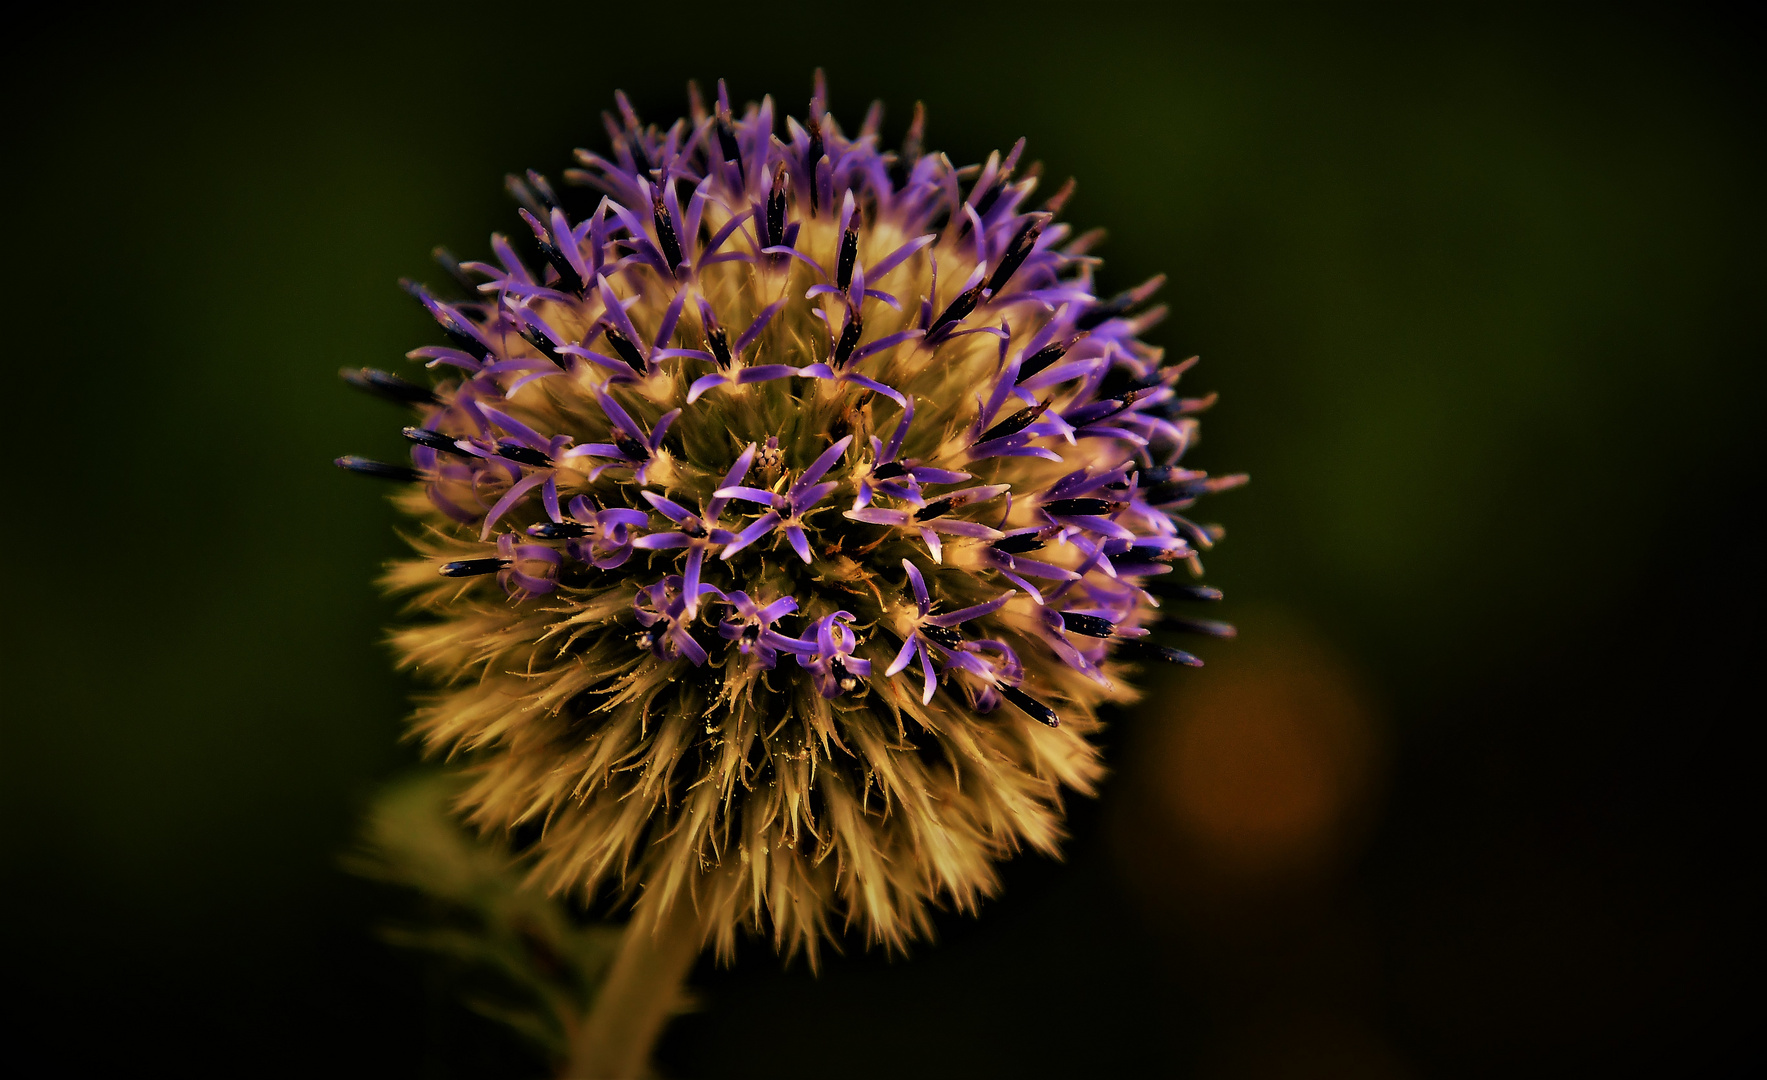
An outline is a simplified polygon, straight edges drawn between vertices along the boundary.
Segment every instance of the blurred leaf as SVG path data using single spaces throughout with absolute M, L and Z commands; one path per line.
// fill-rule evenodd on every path
M 449 773 L 427 772 L 388 784 L 368 810 L 362 849 L 345 859 L 347 867 L 360 875 L 413 890 L 425 898 L 428 917 L 424 925 L 395 925 L 383 929 L 383 938 L 393 944 L 449 958 L 460 966 L 463 1001 L 476 1012 L 506 1025 L 553 1054 L 563 1054 L 571 1031 L 584 1014 L 616 950 L 623 928 L 616 924 L 579 924 L 563 902 L 525 884 L 518 859 L 506 846 L 477 837 L 455 819 L 449 809 L 458 785 Z

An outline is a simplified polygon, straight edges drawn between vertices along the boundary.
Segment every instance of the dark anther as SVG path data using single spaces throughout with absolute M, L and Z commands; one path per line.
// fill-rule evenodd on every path
M 435 405 L 441 403 L 431 389 L 382 370 L 365 367 L 358 369 L 340 369 L 340 377 L 350 385 L 358 389 L 395 403 Z
M 1046 513 L 1056 516 L 1094 516 L 1108 514 L 1122 508 L 1124 504 L 1096 498 L 1082 497 L 1056 500 L 1044 505 L 1043 509 Z
M 948 326 L 958 323 L 973 311 L 980 298 L 983 285 L 980 283 L 956 297 L 934 323 L 929 336 L 935 335 Z
M 640 376 L 647 376 L 647 364 L 642 354 L 634 343 L 610 325 L 606 330 L 605 336 L 618 355 Z
M 558 275 L 558 285 L 579 297 L 585 294 L 586 284 L 560 248 L 556 245 L 548 232 L 537 219 L 529 218 L 529 222 L 542 255 Z
M 642 442 L 625 435 L 618 435 L 614 441 L 614 445 L 632 461 L 644 461 L 650 457 L 648 449 Z
M 1059 613 L 1065 629 L 1071 632 L 1097 638 L 1109 637 L 1115 631 L 1115 624 L 1108 620 L 1100 617 L 1067 612 Z
M 1162 505 L 1195 499 L 1208 492 L 1208 477 L 1199 477 L 1169 484 L 1161 485 L 1148 489 L 1147 501 L 1154 505 Z
M 1157 387 L 1156 383 L 1152 385 L 1140 385 L 1132 387 L 1104 400 L 1116 402 L 1116 407 L 1106 412 L 1089 418 L 1086 423 L 1090 424 L 1097 423 L 1123 412 L 1147 396 L 1149 391 Z
M 1021 362 L 1014 385 L 1021 384 L 1043 371 L 1061 359 L 1072 345 L 1059 344 L 1047 346 Z
M 852 310 L 849 315 L 835 348 L 833 358 L 833 366 L 838 368 L 844 365 L 851 356 L 862 332 L 862 322 L 858 310 Z
M 1181 632 L 1192 633 L 1221 638 L 1231 638 L 1237 635 L 1237 629 L 1230 624 L 1216 620 L 1191 618 L 1177 615 L 1165 615 L 1160 621 L 1161 628 Z
M 1162 466 L 1150 468 L 1140 469 L 1136 472 L 1138 486 L 1147 487 L 1164 483 L 1174 475 L 1187 471 L 1180 466 Z
M 453 322 L 437 320 L 444 334 L 452 344 L 481 362 L 486 360 L 490 354 L 488 347 L 475 336 Z
M 734 130 L 726 114 L 721 114 L 716 118 L 715 127 L 723 159 L 728 162 L 740 161 L 740 150 Z
M 452 561 L 439 567 L 442 576 L 457 577 L 468 577 L 495 573 L 508 566 L 508 560 L 493 557 Z
M 710 329 L 707 335 L 706 342 L 709 351 L 713 354 L 720 369 L 726 370 L 731 366 L 733 358 L 729 346 L 728 335 L 722 327 Z
M 987 286 L 990 295 L 998 295 L 1016 271 L 1033 251 L 1042 230 L 1044 222 L 1042 218 L 1034 218 L 1019 230 L 988 281 Z
M 977 445 L 1018 433 L 1039 419 L 1048 410 L 1050 403 L 1046 398 L 1037 404 L 1021 410 L 996 424 L 981 434 L 976 441 Z
M 527 169 L 526 174 L 527 181 L 541 203 L 549 210 L 558 209 L 561 203 L 549 182 L 543 175 L 532 169 Z
M 336 458 L 334 464 L 343 469 L 364 476 L 398 482 L 411 482 L 420 478 L 419 472 L 410 466 L 385 463 L 353 455 Z
M 505 458 L 523 464 L 543 468 L 552 466 L 552 461 L 546 454 L 534 449 L 518 444 L 505 442 L 499 445 L 498 454 Z
M 961 645 L 964 639 L 956 629 L 934 625 L 923 625 L 920 630 L 923 635 L 943 647 L 950 650 L 957 650 Z
M 915 513 L 914 520 L 923 521 L 938 517 L 953 509 L 953 496 L 947 496 L 925 505 Z
M 841 690 L 845 692 L 850 692 L 856 689 L 859 684 L 858 678 L 850 673 L 839 658 L 830 661 L 831 672 Z
M 1051 727 L 1059 727 L 1059 719 L 1054 710 L 1034 699 L 1017 687 L 1002 684 L 997 687 L 1004 698 L 1012 703 L 1027 715 Z
M 1011 554 L 1025 553 L 1043 548 L 1047 542 L 1040 530 L 1007 537 L 992 544 L 993 548 L 1004 553 Z
M 758 640 L 761 630 L 759 623 L 750 622 L 744 627 L 741 634 L 742 640 L 752 643 Z
M 873 479 L 886 480 L 905 475 L 909 472 L 909 468 L 901 463 L 897 462 L 887 462 L 876 467 L 872 472 Z
M 467 297 L 478 296 L 477 285 L 461 266 L 457 258 L 444 247 L 438 246 L 432 250 L 432 257 L 464 292 Z
M 653 200 L 653 215 L 659 243 L 664 259 L 671 271 L 676 270 L 683 260 L 682 249 L 669 214 L 662 198 L 658 197 Z
M 564 522 L 545 522 L 527 527 L 527 531 L 530 536 L 548 540 L 580 538 L 591 534 L 591 527 L 574 521 Z
M 1076 321 L 1076 329 L 1083 331 L 1088 331 L 1126 312 L 1135 301 L 1131 293 L 1125 292 L 1090 309 Z
M 843 235 L 837 258 L 837 287 L 844 292 L 850 287 L 856 260 L 858 241 L 858 230 L 857 213 L 855 219 L 851 221 Z
M 1003 171 L 996 179 L 995 183 L 973 204 L 977 217 L 984 217 L 996 202 L 1009 183 L 1011 176 L 1010 171 Z
M 644 148 L 639 129 L 633 125 L 628 125 L 627 130 L 630 136 L 626 143 L 634 161 L 635 171 L 641 174 L 650 174 L 653 170 L 653 166 Z
M 809 142 L 806 165 L 806 171 L 810 181 L 810 207 L 812 216 L 818 211 L 818 197 L 815 180 L 817 164 L 824 155 L 824 145 L 819 122 L 812 116 L 809 120 Z
M 779 246 L 783 244 L 786 221 L 786 192 L 789 174 L 783 163 L 776 170 L 765 210 L 765 223 L 767 238 L 767 246 Z
M 520 336 L 532 345 L 548 360 L 561 369 L 568 369 L 568 364 L 563 357 L 557 350 L 557 344 L 550 339 L 545 333 L 536 327 L 527 327 L 520 332 Z
M 475 456 L 458 447 L 456 438 L 437 431 L 415 427 L 406 427 L 401 430 L 404 437 L 414 443 L 441 452 L 463 457 L 471 457 Z
M 1120 647 L 1127 655 L 1136 656 L 1192 667 L 1200 667 L 1204 664 L 1201 659 L 1187 652 L 1178 649 L 1162 646 L 1143 640 L 1129 640 L 1121 643 Z
M 1178 599 L 1208 602 L 1220 601 L 1223 597 L 1221 590 L 1209 586 L 1189 584 L 1168 587 L 1160 590 Z

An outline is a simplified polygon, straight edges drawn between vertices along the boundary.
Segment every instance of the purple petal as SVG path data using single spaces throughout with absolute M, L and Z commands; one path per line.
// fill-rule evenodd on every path
M 549 518 L 556 523 L 562 521 L 555 473 L 549 474 L 542 490 L 542 501 Z
M 794 484 L 794 493 L 787 500 L 794 514 L 802 514 L 830 494 L 841 485 L 837 482 L 832 481 L 816 485 L 802 491 L 797 491 Z
M 766 623 L 771 623 L 784 615 L 797 611 L 797 603 L 792 596 L 784 596 L 763 607 L 755 615 Z
M 637 348 L 643 350 L 646 341 L 636 330 L 629 318 L 622 303 L 609 284 L 608 280 L 605 276 L 598 279 L 598 289 L 605 308 L 605 318 Z M 635 234 L 642 240 L 643 234 L 641 230 Z
M 885 676 L 893 676 L 904 670 L 913 659 L 916 652 L 919 639 L 918 632 L 910 632 L 898 653 L 885 672 Z
M 923 704 L 929 705 L 936 692 L 937 686 L 937 678 L 928 649 L 922 648 L 919 657 L 925 680 L 925 684 L 923 692 Z
M 932 530 L 924 527 L 919 530 L 923 541 L 926 545 L 929 553 L 934 562 L 942 564 L 942 546 L 939 536 Z
M 786 365 L 759 365 L 738 370 L 733 381 L 739 384 L 749 384 L 798 375 L 800 370 Z
M 916 480 L 922 483 L 935 484 L 954 484 L 972 478 L 972 474 L 953 470 L 940 469 L 927 466 L 916 465 L 909 469 L 909 474 Z
M 550 474 L 536 472 L 515 483 L 489 511 L 481 531 L 481 540 L 487 539 L 498 519 L 524 497 L 528 491 L 542 483 Z
M 732 356 L 740 355 L 759 335 L 770 321 L 785 306 L 785 299 L 773 303 L 763 310 L 737 340 L 732 350 Z
M 706 392 L 730 381 L 730 377 L 724 372 L 715 372 L 696 379 L 691 385 L 686 400 L 688 404 L 694 403 Z
M 546 452 L 550 447 L 549 440 L 530 427 L 500 411 L 480 404 L 480 411 L 498 426 L 525 445 Z
M 1002 607 L 1016 594 L 1016 590 L 1010 590 L 991 601 L 931 617 L 927 621 L 935 625 L 946 627 L 955 626 L 992 613 Z
M 883 337 L 869 343 L 856 350 L 850 362 L 855 364 L 870 356 L 908 340 L 922 337 L 923 333 L 919 330 L 906 330 Z
M 982 539 L 995 540 L 1003 538 L 1004 534 L 982 523 L 953 519 L 936 518 L 922 523 L 923 527 L 942 533 Z
M 689 551 L 684 572 L 684 593 L 687 599 L 686 611 L 689 618 L 696 618 L 700 592 L 699 579 L 705 552 L 704 545 L 696 545 Z
M 918 569 L 907 559 L 903 559 L 902 563 L 908 575 L 920 615 L 925 617 L 930 607 L 930 601 L 929 594 L 922 576 Z
M 652 361 L 673 358 L 686 358 L 700 360 L 710 363 L 717 363 L 714 355 L 703 350 L 692 349 L 660 348 L 652 352 Z M 565 351 L 562 347 L 560 351 Z
M 642 497 L 666 516 L 676 523 L 680 523 L 692 516 L 691 511 L 667 498 L 649 491 L 642 491 Z
M 893 388 L 869 378 L 851 372 L 847 372 L 842 375 L 843 380 L 884 395 L 894 400 L 899 404 L 905 404 L 905 399 L 903 395 Z
M 806 564 L 813 563 L 813 555 L 804 530 L 799 526 L 794 524 L 787 526 L 785 532 L 792 546 Z
M 702 253 L 702 266 L 706 256 L 716 252 L 728 239 L 753 213 L 753 209 L 745 209 L 731 218 L 710 240 Z
M 647 444 L 653 453 L 660 448 L 668 428 L 681 413 L 683 409 L 677 408 L 660 417 Z
M 715 498 L 728 499 L 739 499 L 767 506 L 774 506 L 781 498 L 774 493 L 761 489 L 738 485 L 733 485 L 717 489 L 714 493 Z
M 912 421 L 915 409 L 914 399 L 910 398 L 904 402 L 902 415 L 888 443 L 885 447 L 882 456 L 877 458 L 881 461 L 894 461 Z
M 853 436 L 849 435 L 844 437 L 822 453 L 793 486 L 794 493 L 815 483 L 838 461 L 852 442 Z
M 873 507 L 868 507 L 844 512 L 843 516 L 850 519 L 876 525 L 899 526 L 908 524 L 911 517 L 907 511 Z
M 720 554 L 720 559 L 726 561 L 740 551 L 771 531 L 782 518 L 777 512 L 770 510 L 767 513 L 743 530 L 732 543 L 726 546 Z
M 874 282 L 882 278 L 916 252 L 930 244 L 936 239 L 936 234 L 927 234 L 915 238 L 905 243 L 874 266 L 871 276 Z
M 623 408 L 610 396 L 603 392 L 597 392 L 596 396 L 599 404 L 613 425 L 621 430 L 621 432 L 635 440 L 643 442 L 645 438 L 643 431 Z

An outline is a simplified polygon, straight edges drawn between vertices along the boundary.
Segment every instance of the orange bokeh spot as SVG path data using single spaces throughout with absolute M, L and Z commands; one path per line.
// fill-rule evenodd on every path
M 1235 868 L 1257 872 L 1287 869 L 1326 860 L 1339 849 L 1347 822 L 1364 803 L 1377 766 L 1379 742 L 1366 699 L 1343 661 L 1311 633 L 1289 619 L 1246 619 L 1245 633 L 1193 677 L 1182 681 L 1162 722 L 1170 725 L 1158 745 L 1155 765 L 1160 804 L 1181 832 Z

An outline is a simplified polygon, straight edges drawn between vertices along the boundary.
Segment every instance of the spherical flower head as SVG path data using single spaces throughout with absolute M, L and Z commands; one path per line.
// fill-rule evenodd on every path
M 1131 697 L 1124 656 L 1195 662 L 1145 640 L 1162 596 L 1216 597 L 1202 586 L 1162 588 L 1161 576 L 1197 561 L 1216 536 L 1180 514 L 1198 496 L 1239 482 L 1179 466 L 1207 399 L 1179 396 L 1180 365 L 1138 339 L 1162 311 L 1141 309 L 1158 280 L 1113 298 L 1094 295 L 1089 241 L 1055 219 L 1069 189 L 1035 207 L 1036 168 L 1020 172 L 1022 144 L 965 169 L 923 151 L 920 111 L 899 154 L 879 148 L 877 106 L 851 138 L 827 111 L 820 81 L 805 118 L 779 121 L 770 98 L 735 115 L 724 92 L 665 130 L 644 126 L 621 96 L 607 155 L 580 150 L 566 182 L 595 192 L 573 213 L 540 175 L 510 181 L 534 254 L 493 235 L 494 262 L 445 263 L 466 291 L 453 302 L 411 285 L 447 340 L 410 353 L 442 376 L 432 387 L 368 369 L 345 377 L 415 409 L 410 466 L 340 458 L 345 468 L 404 482 L 400 503 L 420 524 L 414 557 L 388 574 L 422 616 L 395 636 L 404 663 L 437 684 L 414 721 L 425 748 L 465 764 L 473 779 L 460 808 L 483 830 L 540 827 L 528 856 L 537 879 L 553 890 L 644 892 L 648 911 L 689 903 L 725 954 L 739 926 L 767 930 L 790 952 L 847 925 L 893 947 L 927 930 L 931 904 L 970 909 L 996 886 L 995 861 L 1021 847 L 1057 849 L 1063 788 L 1090 793 L 1102 767 L 1089 738 L 1101 703 Z M 1222 624 L 1188 618 L 1179 628 L 1225 634 Z

